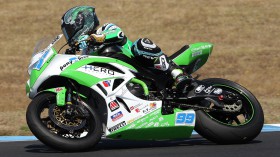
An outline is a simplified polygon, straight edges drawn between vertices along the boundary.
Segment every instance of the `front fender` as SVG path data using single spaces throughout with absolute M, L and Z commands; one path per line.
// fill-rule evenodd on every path
M 65 104 L 66 92 L 66 88 L 64 87 L 58 87 L 56 88 L 52 88 L 41 91 L 37 93 L 34 97 L 35 97 L 43 93 L 49 92 L 51 93 L 55 93 L 56 95 L 56 100 L 57 106 L 64 106 Z
M 41 91 L 37 93 L 35 97 L 40 94 L 43 93 L 48 92 L 55 93 L 56 95 L 56 100 L 57 106 L 63 106 L 67 103 L 65 103 L 66 97 L 66 91 L 67 91 L 65 87 L 58 87 L 56 88 L 52 88 Z M 87 98 L 84 95 L 80 94 L 78 95 L 84 98 Z M 75 91 L 72 92 L 76 93 Z

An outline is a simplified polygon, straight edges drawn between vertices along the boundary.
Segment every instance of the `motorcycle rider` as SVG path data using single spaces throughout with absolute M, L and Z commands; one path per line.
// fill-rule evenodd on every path
M 109 44 L 117 44 L 121 46 L 129 42 L 121 29 L 117 26 L 115 24 L 109 23 L 104 24 L 103 26 L 97 29 L 99 25 L 99 21 L 97 16 L 95 12 L 95 8 L 90 6 L 78 6 L 68 10 L 63 16 L 61 20 L 62 20 L 61 28 L 69 46 L 72 47 L 74 45 L 78 46 L 78 49 L 81 50 L 84 55 L 98 55 L 112 57 L 114 58 L 115 54 L 109 53 L 101 53 L 97 54 L 95 50 L 89 45 L 94 44 L 94 45 Z M 157 45 L 147 38 L 141 38 L 132 43 L 130 43 L 132 52 L 136 61 L 142 65 L 146 68 L 154 68 L 167 74 L 171 76 L 175 81 L 176 89 L 181 92 L 189 85 L 190 79 L 184 74 L 182 69 L 178 66 L 165 55 Z

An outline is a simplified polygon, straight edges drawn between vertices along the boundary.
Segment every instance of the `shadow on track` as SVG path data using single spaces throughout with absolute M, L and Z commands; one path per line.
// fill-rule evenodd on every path
M 195 137 L 195 138 L 186 139 L 182 140 L 175 140 L 155 141 L 141 141 L 123 140 L 103 139 L 92 149 L 88 150 L 87 152 L 97 151 L 104 150 L 113 150 L 128 149 L 149 148 L 168 147 L 193 146 L 197 145 L 204 146 L 220 146 L 203 138 L 199 137 Z M 40 142 L 36 142 L 39 144 L 34 144 L 26 146 L 25 149 L 26 152 L 35 153 L 61 153 L 61 151 L 58 151 L 47 146 Z M 260 143 L 263 141 L 261 141 L 255 140 L 245 145 Z

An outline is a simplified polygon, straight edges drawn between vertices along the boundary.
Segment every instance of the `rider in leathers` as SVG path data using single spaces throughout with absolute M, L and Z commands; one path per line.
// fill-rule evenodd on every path
M 99 54 L 89 45 L 93 44 L 97 45 L 106 44 L 117 44 L 120 46 L 122 46 L 128 42 L 127 38 L 119 27 L 114 24 L 110 23 L 106 23 L 101 27 L 97 29 L 99 25 L 99 21 L 97 17 L 95 12 L 95 8 L 90 6 L 78 6 L 68 10 L 63 16 L 61 20 L 62 20 L 61 28 L 64 35 L 67 41 L 70 46 L 77 45 L 84 55 L 99 55 L 106 56 L 114 58 L 114 54 L 109 54 L 103 53 Z M 134 59 L 144 67 L 147 68 L 154 68 L 165 73 L 173 78 L 175 82 L 176 88 L 181 93 L 188 84 L 189 80 L 187 76 L 183 74 L 183 70 L 168 58 L 161 50 L 157 45 L 147 38 L 141 38 L 130 44 L 130 48 L 134 56 Z

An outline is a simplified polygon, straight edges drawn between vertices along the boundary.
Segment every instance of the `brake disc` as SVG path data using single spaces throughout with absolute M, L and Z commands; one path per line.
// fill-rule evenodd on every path
M 60 107 L 55 104 L 52 104 L 49 109 L 49 116 L 51 120 L 55 123 L 55 125 L 59 126 L 59 127 L 69 131 L 73 131 L 78 130 L 84 127 L 86 123 L 86 119 L 84 118 L 79 118 L 82 116 L 79 116 L 79 112 L 75 110 L 71 113 L 74 113 L 70 116 L 67 116 L 67 112 L 65 107 Z

